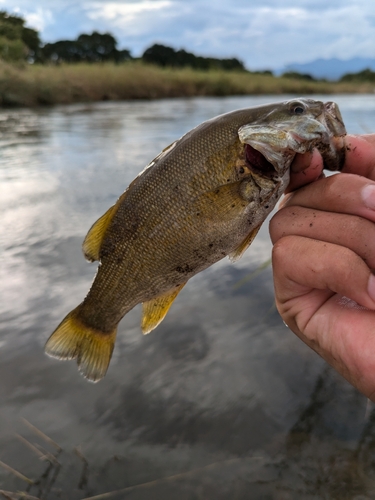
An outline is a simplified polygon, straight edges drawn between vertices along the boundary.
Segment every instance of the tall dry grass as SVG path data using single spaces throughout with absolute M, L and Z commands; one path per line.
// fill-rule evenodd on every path
M 0 61 L 0 105 L 5 106 L 9 105 L 30 106 L 106 100 L 141 99 L 150 99 L 171 97 L 214 96 L 257 94 L 276 94 L 291 93 L 296 94 L 373 92 L 374 88 L 372 84 L 317 82 L 286 78 L 277 78 L 270 75 L 254 74 L 246 72 L 200 71 L 189 69 L 166 69 L 137 62 L 131 62 L 119 65 L 111 63 L 95 64 L 64 64 L 57 66 L 27 65 L 16 67 Z

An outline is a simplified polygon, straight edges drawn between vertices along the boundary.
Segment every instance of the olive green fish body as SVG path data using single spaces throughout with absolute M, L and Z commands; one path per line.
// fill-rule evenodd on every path
M 135 179 L 113 207 L 90 229 L 83 246 L 86 257 L 90 260 L 99 260 L 100 264 L 93 284 L 85 300 L 64 319 L 47 342 L 46 353 L 61 359 L 77 358 L 79 368 L 86 377 L 94 381 L 104 376 L 111 357 L 117 326 L 122 317 L 138 303 L 143 303 L 142 331 L 147 333 L 160 323 L 180 290 L 191 277 L 229 254 L 234 259 L 239 258 L 250 244 L 262 223 L 274 207 L 289 182 L 289 166 L 297 152 L 303 153 L 314 147 L 321 147 L 329 158 L 331 168 L 335 168 L 339 157 L 332 140 L 346 132 L 336 105 L 305 99 L 295 100 L 232 112 L 205 122 L 168 147 Z

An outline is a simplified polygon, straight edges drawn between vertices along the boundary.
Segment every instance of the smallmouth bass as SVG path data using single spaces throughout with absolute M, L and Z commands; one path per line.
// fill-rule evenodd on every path
M 114 346 L 118 324 L 124 315 L 139 303 L 143 304 L 141 331 L 149 334 L 164 318 L 177 295 L 191 277 L 228 255 L 233 260 L 239 259 L 250 245 L 262 224 L 289 184 L 289 168 L 296 154 L 306 152 L 316 147 L 322 154 L 327 169 L 338 170 L 344 161 L 344 149 L 339 147 L 338 139 L 347 133 L 336 103 L 301 98 L 288 101 L 230 112 L 202 123 L 166 148 L 136 177 L 119 199 L 90 229 L 83 243 L 83 251 L 89 261 L 99 261 L 98 271 L 91 288 L 83 302 L 66 316 L 47 341 L 45 350 L 48 355 L 61 359 L 77 359 L 79 371 L 87 378 L 95 383 L 106 374 Z

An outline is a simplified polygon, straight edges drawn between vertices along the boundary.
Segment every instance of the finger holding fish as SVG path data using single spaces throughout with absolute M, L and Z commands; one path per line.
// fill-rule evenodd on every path
M 358 175 L 375 181 L 375 168 L 374 147 L 375 143 L 374 134 L 366 135 L 349 135 L 338 138 L 345 150 L 345 158 L 341 170 L 344 173 L 349 173 Z M 324 177 L 323 169 L 325 168 L 324 162 L 321 154 L 316 148 L 304 154 L 297 154 L 295 157 L 290 169 L 291 173 L 289 185 L 285 192 L 289 193 L 301 187 Z M 340 147 L 340 142 L 338 142 L 336 147 Z

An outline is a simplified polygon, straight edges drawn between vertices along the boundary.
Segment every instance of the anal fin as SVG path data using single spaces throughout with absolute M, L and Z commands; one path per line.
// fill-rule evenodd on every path
M 141 327 L 143 334 L 147 334 L 159 325 L 165 317 L 175 299 L 180 291 L 184 287 L 185 283 L 180 285 L 162 295 L 159 296 L 149 301 L 143 303 L 143 311 Z
M 233 262 L 235 262 L 239 260 L 247 249 L 249 247 L 256 236 L 261 226 L 262 225 L 259 225 L 249 233 L 239 246 L 233 251 L 229 254 L 228 255 L 229 259 Z

